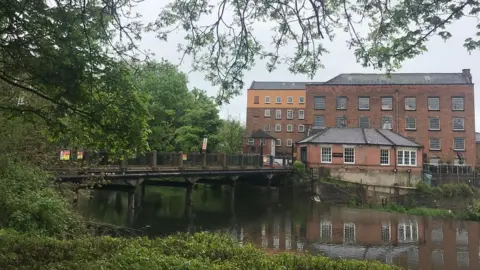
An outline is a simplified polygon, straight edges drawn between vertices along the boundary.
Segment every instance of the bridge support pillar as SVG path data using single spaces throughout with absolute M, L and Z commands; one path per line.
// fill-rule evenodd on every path
M 128 192 L 128 209 L 134 209 L 135 207 L 135 189 L 134 189 Z
M 268 181 L 267 184 L 268 188 L 272 187 L 271 186 L 271 181 L 273 178 L 274 174 L 270 173 L 271 174 L 266 174 L 266 177 Z
M 192 177 L 185 177 L 185 180 L 189 183 L 193 185 L 201 178 L 199 177 L 194 176 Z
M 239 176 L 231 176 L 230 178 L 232 182 L 232 185 L 235 186 L 236 184 L 237 179 L 238 181 Z
M 158 151 L 154 150 L 149 154 L 151 155 L 150 158 L 150 166 L 153 168 L 151 169 L 155 169 L 157 165 L 157 152 Z

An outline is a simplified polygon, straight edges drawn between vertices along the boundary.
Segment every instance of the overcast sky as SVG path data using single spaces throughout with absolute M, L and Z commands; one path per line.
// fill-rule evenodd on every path
M 449 72 L 460 73 L 462 69 L 469 68 L 472 74 L 474 83 L 480 79 L 480 51 L 469 54 L 463 46 L 464 39 L 468 37 L 475 37 L 475 31 L 476 19 L 467 18 L 457 22 L 448 27 L 453 36 L 449 41 L 445 42 L 439 38 L 432 39 L 428 44 L 428 52 L 414 59 L 406 61 L 398 72 Z M 322 59 L 325 68 L 318 71 L 313 81 L 326 81 L 341 73 L 378 73 L 382 71 L 365 68 L 356 63 L 354 53 L 347 48 L 346 41 L 348 34 L 340 30 L 334 43 L 326 43 L 326 47 L 331 52 Z M 258 61 L 256 66 L 246 73 L 244 80 L 245 88 L 240 95 L 231 100 L 230 104 L 221 107 L 221 116 L 225 118 L 229 116 L 245 121 L 246 113 L 246 89 L 253 80 L 269 80 L 302 81 L 309 80 L 306 76 L 294 75 L 289 72 L 286 66 L 280 66 L 272 73 L 266 72 L 265 63 Z M 168 43 L 156 39 L 154 35 L 147 34 L 143 37 L 141 46 L 154 52 L 157 59 L 163 58 L 178 64 L 181 54 L 177 52 L 177 43 L 182 42 L 183 34 L 170 35 Z M 167 1 L 151 0 L 146 0 L 135 9 L 142 15 L 145 21 L 153 21 Z M 189 73 L 189 87 L 195 86 L 207 91 L 212 95 L 216 95 L 217 89 L 204 79 L 204 75 L 200 73 Z M 269 24 L 259 24 L 254 34 L 262 41 L 268 44 L 271 36 Z M 475 89 L 476 119 L 476 129 L 480 131 L 480 104 L 480 97 Z M 186 60 L 181 67 L 182 72 L 190 72 L 190 61 Z M 476 61 L 478 68 L 474 65 Z

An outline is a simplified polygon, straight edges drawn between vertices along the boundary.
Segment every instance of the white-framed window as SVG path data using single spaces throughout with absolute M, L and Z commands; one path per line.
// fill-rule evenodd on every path
M 314 122 L 314 127 L 317 128 L 321 128 L 325 127 L 325 119 L 323 115 L 315 115 Z
M 440 138 L 432 137 L 430 137 L 429 140 L 429 146 L 430 150 L 441 150 L 441 143 Z
M 408 150 L 410 149 L 407 149 L 403 150 L 397 150 L 397 164 L 400 166 L 416 166 L 417 164 L 417 151 L 416 149 Z
M 391 241 L 391 225 L 390 221 L 386 222 L 382 222 L 381 233 L 381 238 L 383 242 L 388 243 Z
M 298 119 L 303 120 L 305 117 L 305 111 L 303 110 L 299 110 L 298 113 Z
M 314 109 L 317 110 L 324 110 L 325 108 L 325 97 L 321 96 L 315 96 L 314 99 Z
M 348 244 L 350 243 L 354 243 L 356 239 L 356 232 L 355 223 L 351 222 L 345 222 L 344 225 L 344 243 Z
M 461 131 L 465 130 L 464 121 L 465 119 L 462 117 L 453 117 L 453 122 L 452 120 L 453 126 L 453 130 L 456 131 Z
M 438 157 L 431 157 L 428 159 L 428 163 L 431 165 L 439 165 L 441 161 L 442 160 Z
M 382 97 L 381 100 L 381 110 L 393 110 L 393 101 L 392 97 Z
M 304 96 L 300 96 L 299 99 L 299 104 L 304 104 L 305 102 L 305 97 Z
M 264 99 L 265 104 L 270 104 L 271 100 L 270 96 L 265 96 L 265 101 Z
M 330 221 L 321 221 L 320 224 L 320 239 L 323 241 L 327 242 L 331 241 L 332 237 L 332 222 Z
M 275 117 L 278 121 L 279 120 L 282 118 L 282 111 L 279 109 L 278 108 L 275 112 Z
M 332 161 L 332 148 L 330 147 L 321 147 L 321 163 L 331 163 Z
M 463 111 L 464 109 L 464 98 L 462 97 L 452 97 L 452 110 L 455 111 Z
M 265 124 L 264 127 L 264 131 L 268 131 L 266 132 L 270 131 L 270 124 Z
M 393 126 L 393 117 L 391 116 L 382 116 L 381 120 L 382 124 L 381 128 L 383 129 L 392 130 Z
M 439 101 L 439 97 L 429 97 L 428 100 L 428 110 L 432 111 L 436 111 L 440 110 Z
M 464 151 L 465 149 L 465 138 L 457 137 L 455 137 L 454 140 L 453 145 L 454 143 L 454 151 Z
M 293 119 L 293 110 L 287 110 L 287 119 Z
M 406 243 L 417 242 L 418 240 L 418 225 L 417 221 L 413 220 L 403 220 L 398 223 L 398 241 L 401 243 Z
M 358 109 L 361 110 L 368 110 L 370 109 L 369 102 L 369 97 L 359 97 L 358 100 Z
M 336 109 L 339 110 L 346 110 L 347 108 L 347 97 L 343 96 L 338 96 L 336 99 Z
M 416 98 L 414 97 L 406 97 L 405 100 L 405 110 L 408 111 L 416 110 Z
M 291 124 L 287 124 L 287 132 L 293 132 L 293 125 Z
M 265 142 L 265 138 L 260 138 L 260 146 L 266 146 Z
M 287 146 L 290 147 L 291 147 L 293 143 L 292 139 L 287 139 Z
M 359 126 L 357 127 L 362 128 L 370 128 L 370 120 L 368 116 L 360 116 L 359 121 Z
M 292 104 L 293 102 L 293 97 L 291 96 L 287 96 L 287 102 L 288 104 Z
M 253 141 L 255 141 L 254 138 L 250 137 L 248 139 L 248 145 L 254 145 L 255 142 Z
M 347 120 L 346 116 L 337 116 L 336 119 L 336 127 L 339 128 L 346 128 L 347 126 Z
M 302 132 L 303 133 L 305 129 L 304 125 L 298 125 L 297 129 L 298 127 L 298 132 Z
M 276 102 L 277 104 L 281 104 L 282 103 L 282 99 L 281 96 L 277 96 L 276 98 Z
M 408 130 L 416 130 L 416 118 L 414 117 L 406 117 L 405 120 L 405 129 Z
M 277 124 L 279 123 L 275 124 L 275 131 L 277 132 L 281 132 L 281 124 Z
M 380 149 L 380 165 L 389 165 L 390 157 L 390 149 Z
M 429 117 L 429 130 L 440 130 L 440 119 L 437 117 Z
M 276 139 L 276 144 L 274 145 L 278 146 L 281 146 L 281 139 Z
M 271 116 L 270 112 L 271 113 L 270 109 L 265 109 L 264 114 L 265 117 L 270 117 Z
M 353 147 L 345 147 L 344 150 L 344 164 L 355 164 L 355 148 Z

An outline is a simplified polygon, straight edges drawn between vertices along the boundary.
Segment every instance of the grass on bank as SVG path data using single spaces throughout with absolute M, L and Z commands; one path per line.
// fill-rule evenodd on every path
M 182 234 L 157 239 L 135 238 L 88 237 L 71 240 L 60 240 L 44 237 L 32 237 L 9 231 L 0 231 L 0 269 L 132 269 L 193 269 L 197 270 L 224 269 L 267 270 L 272 269 L 322 269 L 326 270 L 343 269 L 386 270 L 400 268 L 383 264 L 377 261 L 341 260 L 333 260 L 325 257 L 308 255 L 282 254 L 270 255 L 265 252 L 250 245 L 240 246 L 231 238 L 225 235 L 206 233 L 200 233 L 192 235 Z

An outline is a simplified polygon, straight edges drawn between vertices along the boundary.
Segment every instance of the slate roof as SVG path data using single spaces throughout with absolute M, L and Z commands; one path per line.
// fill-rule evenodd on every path
M 250 86 L 249 90 L 305 90 L 306 83 L 307 84 L 322 84 L 322 82 L 297 82 L 275 81 L 253 81 Z
M 275 137 L 274 137 L 267 132 L 261 129 L 258 129 L 254 131 L 247 137 L 254 138 L 260 138 L 271 139 L 275 139 Z
M 379 84 L 392 85 L 440 85 L 471 84 L 463 73 L 393 73 L 389 75 L 383 74 L 374 74 L 353 73 L 349 74 L 341 74 L 322 84 L 345 85 L 375 85 Z M 314 85 L 317 83 L 308 83 Z
M 480 143 L 480 133 L 475 133 L 475 135 L 476 143 Z
M 366 128 L 326 128 L 315 134 L 310 136 L 298 142 L 298 143 L 331 144 L 344 144 L 367 145 L 398 146 L 411 147 L 423 147 L 423 146 L 389 130 Z

